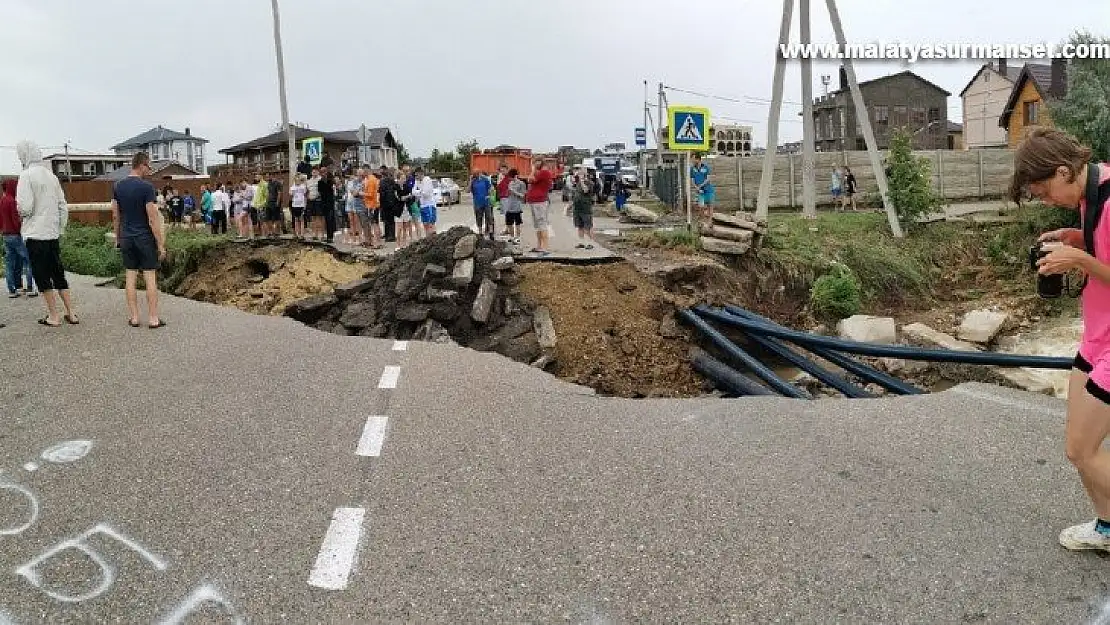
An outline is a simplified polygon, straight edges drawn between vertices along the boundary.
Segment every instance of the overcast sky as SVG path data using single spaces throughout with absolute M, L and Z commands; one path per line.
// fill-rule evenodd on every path
M 291 120 L 322 130 L 355 129 L 361 124 L 389 126 L 415 157 L 474 137 L 484 146 L 506 143 L 547 151 L 563 144 L 594 148 L 616 140 L 633 144 L 633 129 L 642 123 L 643 80 L 648 80 L 653 105 L 658 83 L 731 98 L 769 98 L 781 7 L 775 0 L 549 0 L 540 2 L 513 0 L 280 0 Z M 192 0 L 164 3 L 117 0 L 0 0 L 0 173 L 18 169 L 11 146 L 23 138 L 33 139 L 48 149 L 68 141 L 76 150 L 99 151 L 158 124 L 209 138 L 209 163 L 224 162 L 215 150 L 274 131 L 281 120 L 269 0 Z M 1060 41 L 1081 25 L 1110 25 L 1110 2 L 1099 0 L 929 0 L 840 0 L 838 4 L 849 41 L 958 42 L 1010 43 Z M 981 63 L 923 61 L 910 68 L 951 92 L 949 118 L 960 122 L 959 93 Z M 708 105 L 714 116 L 754 121 L 758 145 L 765 144 L 767 105 L 714 100 L 671 92 L 670 103 Z M 813 0 L 813 37 L 816 42 L 834 41 L 824 1 Z M 786 105 L 779 140 L 800 140 L 799 106 Z M 903 69 L 902 65 L 864 61 L 856 66 L 860 81 Z M 787 69 L 786 100 L 800 101 L 800 76 L 796 62 Z M 821 94 L 820 73 L 836 75 L 835 65 L 816 65 L 814 94 Z

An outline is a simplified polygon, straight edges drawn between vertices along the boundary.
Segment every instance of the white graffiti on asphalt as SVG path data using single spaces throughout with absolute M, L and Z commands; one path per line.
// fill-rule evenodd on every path
M 206 605 L 215 605 L 223 609 L 236 625 L 241 625 L 246 622 L 237 612 L 231 604 L 216 587 L 210 584 L 203 584 L 195 590 L 173 610 L 169 616 L 160 621 L 158 625 L 178 625 L 186 622 L 186 618 L 199 608 Z
M 15 574 L 24 578 L 35 588 L 56 601 L 73 604 L 96 598 L 108 591 L 117 581 L 117 567 L 108 561 L 103 553 L 96 551 L 90 541 L 95 538 L 111 538 L 140 556 L 160 573 L 169 567 L 165 560 L 106 522 L 101 522 L 80 534 L 57 543 L 14 570 Z M 98 581 L 93 588 L 78 590 L 45 587 L 40 572 L 40 566 L 68 550 L 81 553 L 100 569 Z M 246 623 L 232 603 L 213 584 L 205 583 L 195 588 L 191 594 L 178 604 L 160 624 L 173 625 L 184 622 L 186 618 L 202 607 L 212 605 L 219 607 L 235 623 Z M 35 494 L 25 486 L 8 482 L 0 482 L 0 493 L 14 493 L 23 499 L 27 519 L 20 524 L 0 528 L 0 537 L 20 535 L 33 526 L 39 520 L 41 505 Z M 41 459 L 52 464 L 65 464 L 75 462 L 86 456 L 93 447 L 93 442 L 88 440 L 69 440 L 50 446 L 41 453 Z M 0 625 L 15 625 L 14 617 L 0 607 Z M 22 466 L 25 471 L 32 472 L 40 468 L 36 462 L 29 462 Z
M 0 490 L 18 493 L 26 499 L 28 512 L 28 518 L 26 522 L 21 525 L 7 528 L 0 528 L 0 536 L 9 535 L 18 535 L 33 525 L 37 520 L 39 513 L 39 503 L 32 492 L 25 487 L 14 484 L 4 483 L 0 483 Z
M 87 544 L 88 539 L 100 533 L 114 539 L 140 555 L 147 560 L 159 571 L 164 571 L 168 565 L 158 556 L 149 552 L 133 540 L 106 524 L 102 523 L 74 538 L 65 540 L 50 548 L 24 565 L 15 570 L 16 574 L 23 576 L 35 587 L 57 601 L 72 603 L 82 602 L 100 596 L 114 584 L 116 577 L 116 569 L 107 562 Z M 36 567 L 43 562 L 68 549 L 74 549 L 83 553 L 101 569 L 100 583 L 91 591 L 74 595 L 69 595 L 44 588 Z

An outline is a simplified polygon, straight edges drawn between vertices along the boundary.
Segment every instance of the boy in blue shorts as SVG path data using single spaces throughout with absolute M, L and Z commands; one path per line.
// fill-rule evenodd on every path
M 714 188 L 710 181 L 710 169 L 708 165 L 702 162 L 701 154 L 693 154 L 694 162 L 690 171 L 690 177 L 693 185 L 692 189 L 696 198 L 700 216 L 707 221 L 712 218 L 712 205 L 714 201 Z
M 418 182 L 414 191 L 420 207 L 420 217 L 426 234 L 436 234 L 437 206 L 440 192 L 436 189 L 431 177 L 425 174 L 423 168 L 417 168 L 415 172 Z

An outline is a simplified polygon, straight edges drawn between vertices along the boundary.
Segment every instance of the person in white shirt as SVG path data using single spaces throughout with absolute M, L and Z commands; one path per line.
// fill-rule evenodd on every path
M 226 185 L 220 184 L 216 191 L 212 193 L 212 208 L 211 229 L 212 235 L 221 234 L 226 234 L 228 225 L 228 216 L 231 206 L 231 200 L 226 191 Z
M 415 171 L 417 182 L 414 192 L 419 202 L 421 219 L 426 235 L 436 234 L 437 208 L 439 193 L 431 177 L 426 175 L 422 167 L 418 167 Z
M 68 208 L 61 185 L 56 175 L 44 164 L 40 148 L 32 142 L 22 141 L 16 145 L 17 156 L 24 169 L 18 177 L 16 196 L 17 210 L 22 220 L 21 233 L 26 245 L 34 280 L 43 296 L 47 309 L 47 316 L 39 319 L 38 323 L 51 328 L 59 327 L 63 322 L 58 314 L 55 295 L 60 295 L 65 309 L 64 321 L 74 325 L 78 323 L 73 306 L 61 256 L 59 239 L 68 224 Z
M 294 184 L 290 190 L 291 200 L 291 212 L 295 236 L 299 239 L 304 238 L 305 224 L 305 218 L 307 211 L 308 187 L 306 183 L 308 178 L 303 174 L 297 174 Z

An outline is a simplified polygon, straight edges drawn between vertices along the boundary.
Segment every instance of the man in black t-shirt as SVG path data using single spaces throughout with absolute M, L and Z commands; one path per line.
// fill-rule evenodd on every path
M 166 254 L 161 218 L 156 201 L 156 191 L 153 185 L 143 178 L 151 173 L 149 157 L 145 152 L 139 152 L 132 158 L 132 170 L 129 176 L 116 184 L 113 190 L 112 210 L 115 239 L 120 251 L 125 272 L 126 299 L 129 312 L 129 326 L 139 327 L 139 313 L 136 288 L 138 272 L 143 271 L 148 307 L 148 328 L 159 328 L 165 325 L 158 315 L 157 271 Z
M 167 202 L 169 210 L 170 220 L 170 224 L 181 224 L 184 216 L 184 200 L 177 190 L 169 189 Z
M 326 232 L 326 241 L 330 243 L 333 241 L 336 228 L 334 204 L 335 200 L 334 177 L 327 166 L 321 167 L 321 178 L 318 186 L 320 210 L 321 210 Z

